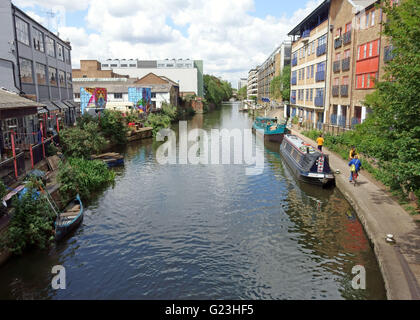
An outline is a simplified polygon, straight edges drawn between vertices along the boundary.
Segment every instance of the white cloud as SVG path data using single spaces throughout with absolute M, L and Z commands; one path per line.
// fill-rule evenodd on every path
M 283 15 L 279 17 L 267 16 L 263 19 L 251 15 L 255 8 L 254 0 L 231 1 L 222 0 L 74 0 L 70 2 L 63 0 L 38 0 L 37 4 L 44 6 L 64 5 L 67 10 L 87 9 L 86 26 L 60 28 L 60 36 L 72 42 L 72 61 L 75 66 L 79 65 L 79 59 L 129 58 L 152 59 L 180 58 L 203 59 L 205 73 L 215 74 L 235 83 L 239 78 L 247 76 L 248 70 L 263 62 L 274 49 L 284 40 L 288 39 L 287 33 L 323 0 L 311 0 L 307 2 L 305 8 L 299 9 L 291 15 Z M 34 2 L 27 0 L 15 0 L 15 4 L 30 5 Z

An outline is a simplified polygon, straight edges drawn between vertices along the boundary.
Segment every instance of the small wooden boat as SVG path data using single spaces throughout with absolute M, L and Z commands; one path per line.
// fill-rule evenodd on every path
M 64 211 L 57 216 L 55 224 L 55 238 L 57 242 L 61 240 L 72 231 L 80 224 L 83 219 L 83 215 L 84 211 L 83 205 L 79 195 L 77 195 L 75 200 L 74 200 L 68 205 Z
M 318 151 L 318 150 L 306 143 L 298 137 L 294 135 L 286 134 L 280 147 L 280 152 L 285 161 L 299 180 L 309 183 L 318 185 L 327 186 L 333 184 L 335 180 L 335 177 L 329 165 L 329 159 L 327 155 Z
M 253 124 L 253 131 L 259 134 L 264 134 L 264 141 L 276 142 L 281 143 L 283 139 L 284 134 L 290 133 L 290 131 L 287 127 L 287 121 L 283 124 L 279 124 L 277 118 L 273 118 L 257 117 Z
M 124 165 L 124 158 L 121 154 L 112 152 L 110 153 L 106 153 L 98 155 L 93 155 L 91 158 L 91 159 L 96 160 L 101 160 L 109 166 L 107 167 L 112 167 Z

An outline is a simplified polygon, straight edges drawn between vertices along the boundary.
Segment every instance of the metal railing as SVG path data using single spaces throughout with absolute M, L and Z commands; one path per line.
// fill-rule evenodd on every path
M 347 85 L 341 85 L 340 88 L 340 94 L 342 97 L 346 97 L 348 96 L 348 92 L 349 86 Z
M 342 38 L 340 37 L 334 40 L 334 48 L 336 49 L 341 47 L 342 45 Z
M 340 61 L 334 61 L 333 64 L 333 72 L 335 73 L 340 72 Z
M 343 39 L 343 44 L 345 45 L 351 42 L 351 31 L 347 31 L 349 32 L 344 33 L 342 37 Z
M 320 56 L 326 53 L 326 44 L 321 44 L 323 45 L 319 45 L 317 48 L 317 56 Z
M 319 71 L 317 72 L 316 73 L 316 80 L 317 82 L 324 81 L 325 81 L 325 71 Z
M 319 107 L 323 107 L 324 105 L 324 97 L 323 95 L 321 96 L 317 96 L 316 95 L 315 100 L 314 102 L 315 106 Z
M 342 71 L 348 71 L 350 68 L 350 57 L 346 58 L 345 57 L 342 61 Z

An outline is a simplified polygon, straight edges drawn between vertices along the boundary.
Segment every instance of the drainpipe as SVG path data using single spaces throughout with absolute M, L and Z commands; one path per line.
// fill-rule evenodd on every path
M 15 65 L 16 64 L 12 61 L 7 59 L 1 58 L 0 59 L 2 61 L 4 61 L 10 63 L 12 65 L 13 73 L 14 84 L 15 88 L 21 92 L 21 88 L 19 88 L 19 84 L 16 83 Z

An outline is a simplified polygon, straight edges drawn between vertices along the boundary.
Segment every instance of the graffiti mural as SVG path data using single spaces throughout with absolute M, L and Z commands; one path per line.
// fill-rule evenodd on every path
M 105 88 L 80 88 L 80 99 L 81 111 L 83 115 L 85 110 L 88 107 L 105 108 L 107 100 L 107 89 Z
M 142 113 L 149 113 L 151 110 L 151 88 L 131 87 L 133 88 L 128 88 L 128 100 L 133 103 L 138 110 Z

